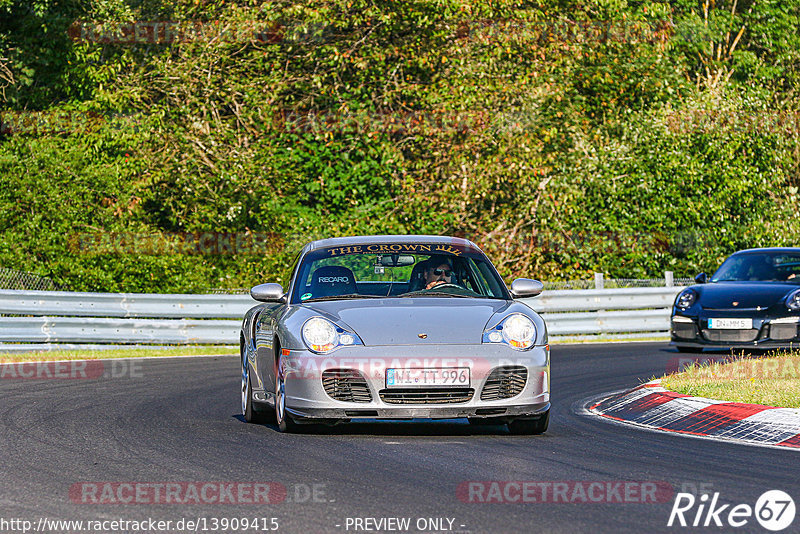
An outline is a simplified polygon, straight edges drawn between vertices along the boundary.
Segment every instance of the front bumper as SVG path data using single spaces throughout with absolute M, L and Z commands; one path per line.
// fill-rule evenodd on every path
M 755 314 L 705 311 L 699 316 L 690 316 L 674 314 L 671 319 L 671 345 L 698 348 L 795 348 L 800 346 L 800 316 L 772 316 Z M 751 319 L 753 328 L 743 329 L 711 329 L 709 323 L 710 318 Z
M 486 418 L 495 420 L 521 418 L 531 418 L 545 413 L 550 407 L 550 402 L 538 404 L 513 406 L 505 406 L 487 413 L 481 407 L 473 407 L 468 409 L 451 407 L 393 407 L 389 409 L 382 408 L 374 409 L 363 408 L 349 409 L 333 408 L 311 409 L 307 408 L 302 410 L 286 408 L 294 419 L 301 423 L 305 419 L 310 422 L 328 419 L 395 419 L 399 420 L 422 419 Z
M 285 386 L 287 411 L 298 421 L 305 419 L 410 419 L 419 418 L 442 419 L 466 417 L 486 417 L 497 418 L 534 417 L 547 411 L 550 405 L 549 378 L 549 346 L 536 346 L 526 352 L 516 351 L 505 346 L 488 345 L 446 345 L 369 347 L 357 346 L 342 348 L 327 356 L 316 355 L 306 350 L 290 350 L 289 355 L 282 358 Z M 387 385 L 386 368 L 412 369 L 444 367 L 469 368 L 470 376 L 468 387 L 449 388 L 438 386 L 407 388 L 391 388 Z M 362 378 L 359 402 L 336 400 L 325 388 L 322 377 L 335 370 L 355 372 Z M 516 395 L 493 400 L 482 400 L 484 387 L 498 375 L 491 374 L 498 368 L 524 370 L 526 379 Z M 454 392 L 447 401 L 441 402 L 437 398 L 445 390 Z M 404 398 L 398 401 L 398 392 L 410 392 L 414 398 L 409 400 Z M 428 392 L 435 398 L 419 402 L 416 398 Z

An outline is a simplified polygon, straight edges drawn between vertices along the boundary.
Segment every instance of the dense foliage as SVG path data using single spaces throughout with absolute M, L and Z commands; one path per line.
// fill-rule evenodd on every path
M 78 290 L 129 291 L 199 291 L 286 280 L 286 269 L 304 241 L 325 236 L 389 233 L 426 233 L 468 236 L 484 247 L 506 277 L 527 276 L 549 280 L 583 278 L 598 270 L 615 277 L 652 277 L 670 268 L 680 277 L 715 268 L 725 255 L 744 247 L 797 243 L 799 169 L 797 95 L 800 72 L 800 0 L 682 0 L 667 2 L 612 0 L 564 0 L 473 2 L 458 0 L 309 0 L 297 3 L 211 0 L 0 0 L 0 267 L 32 271 Z

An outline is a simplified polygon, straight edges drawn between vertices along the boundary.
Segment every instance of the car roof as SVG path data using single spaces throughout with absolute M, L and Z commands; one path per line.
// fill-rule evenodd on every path
M 422 235 L 373 235 L 371 236 L 358 236 L 340 237 L 317 240 L 309 243 L 304 247 L 301 253 L 303 256 L 307 252 L 324 248 L 358 245 L 364 245 L 388 243 L 415 243 L 446 244 L 453 245 L 475 250 L 482 253 L 481 249 L 471 241 L 463 238 L 444 236 Z
M 800 248 L 794 247 L 769 247 L 765 248 L 759 248 L 747 249 L 735 252 L 733 255 L 745 254 L 760 253 L 800 253 Z

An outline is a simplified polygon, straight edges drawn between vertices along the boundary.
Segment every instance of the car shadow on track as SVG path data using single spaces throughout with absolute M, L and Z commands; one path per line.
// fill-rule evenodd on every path
M 432 421 L 428 420 L 408 420 L 390 421 L 374 419 L 375 420 L 364 420 L 333 425 L 315 424 L 300 425 L 295 433 L 306 435 L 323 435 L 336 436 L 359 435 L 363 436 L 426 437 L 490 436 L 513 437 L 527 439 L 533 438 L 542 439 L 547 437 L 547 433 L 533 436 L 517 435 L 511 434 L 505 425 L 477 425 L 469 424 L 466 419 L 452 419 Z M 278 433 L 277 426 L 272 424 L 259 425 Z M 244 417 L 239 414 L 232 416 L 242 422 L 245 422 Z

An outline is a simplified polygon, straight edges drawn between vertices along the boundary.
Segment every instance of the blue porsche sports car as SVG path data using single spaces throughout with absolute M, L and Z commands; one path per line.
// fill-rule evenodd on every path
M 701 272 L 695 279 L 697 284 L 683 290 L 676 298 L 671 317 L 671 343 L 681 352 L 696 351 L 704 348 L 786 348 L 800 346 L 800 333 L 797 328 L 800 321 L 800 248 L 763 248 L 739 251 L 728 258 L 711 277 Z

